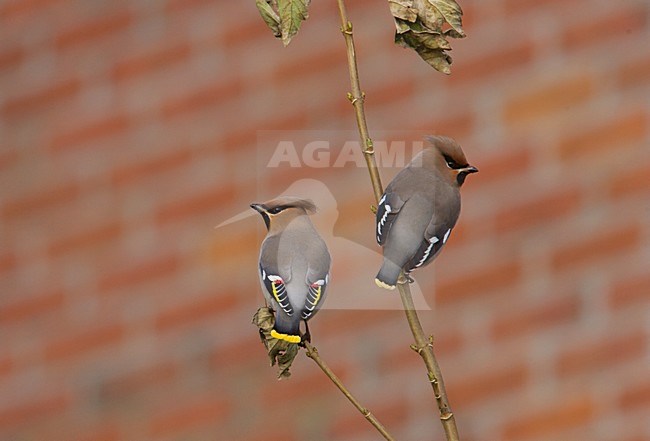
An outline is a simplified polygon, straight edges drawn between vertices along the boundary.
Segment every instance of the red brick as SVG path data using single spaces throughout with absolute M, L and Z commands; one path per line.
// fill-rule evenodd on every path
M 94 247 L 114 240 L 119 237 L 122 232 L 122 228 L 120 224 L 116 222 L 110 222 L 110 223 L 97 227 L 88 230 L 76 231 L 71 235 L 64 237 L 57 237 L 55 241 L 48 246 L 48 253 L 53 257 L 57 257 L 61 255 Z
M 11 220 L 31 216 L 36 214 L 40 211 L 71 202 L 77 198 L 80 191 L 79 186 L 75 183 L 67 183 L 59 186 L 52 186 L 44 188 L 40 188 L 37 193 L 21 197 L 22 198 L 7 201 L 4 208 L 3 218 Z
M 566 351 L 558 357 L 557 370 L 560 375 L 584 375 L 592 371 L 603 370 L 617 364 L 632 360 L 641 361 L 645 357 L 647 338 L 642 330 L 614 337 L 606 336 L 600 340 L 589 342 L 582 342 L 577 346 Z
M 177 378 L 179 372 L 178 367 L 170 363 L 164 363 L 151 366 L 121 375 L 111 379 L 101 386 L 101 399 L 113 402 L 122 403 L 139 394 L 147 390 L 154 389 L 162 389 L 172 381 Z
M 613 178 L 609 186 L 609 195 L 614 198 L 619 198 L 637 195 L 640 196 L 650 196 L 650 162 L 639 166 L 626 167 L 617 175 Z
M 214 262 L 224 262 L 228 260 L 237 261 L 250 256 L 250 251 L 259 248 L 260 244 L 260 238 L 250 232 L 236 233 L 238 234 L 220 235 L 209 245 L 209 258 Z
M 63 100 L 71 97 L 78 93 L 81 87 L 81 82 L 76 79 L 70 79 L 58 82 L 52 80 L 46 88 L 37 89 L 34 91 L 30 88 L 28 93 L 21 96 L 7 99 L 2 109 L 2 113 L 10 117 L 19 117 L 26 113 L 53 107 L 59 102 Z
M 366 92 L 366 99 L 365 101 L 367 106 L 392 106 L 396 102 L 411 99 L 415 92 L 415 81 L 398 77 L 394 80 L 380 83 L 376 87 L 367 89 Z
M 190 150 L 186 148 L 180 148 L 164 154 L 139 163 L 132 164 L 130 163 L 120 168 L 115 169 L 112 173 L 112 180 L 115 186 L 124 186 L 129 185 L 146 178 L 188 165 L 192 158 L 192 154 Z
M 619 308 L 629 306 L 646 304 L 650 302 L 650 275 L 646 274 L 643 274 L 635 278 L 626 279 L 614 284 L 608 296 L 609 305 L 613 308 Z
M 56 152 L 63 151 L 90 144 L 100 139 L 124 132 L 131 124 L 128 118 L 124 115 L 113 115 L 103 119 L 94 121 L 84 125 L 77 124 L 74 129 L 66 133 L 62 133 L 54 136 L 51 143 L 52 150 Z
M 645 58 L 647 59 L 635 60 L 621 66 L 618 76 L 618 82 L 620 86 L 625 88 L 645 85 L 650 84 L 650 58 Z
M 11 271 L 16 267 L 16 258 L 14 254 L 10 252 L 5 252 L 2 254 L 0 254 L 0 274 Z
M 450 382 L 446 385 L 447 392 L 455 407 L 460 408 L 468 407 L 474 405 L 508 394 L 518 391 L 524 388 L 529 378 L 528 368 L 523 364 L 519 363 L 511 365 L 497 368 L 493 368 L 487 371 L 481 371 L 467 375 L 461 379 Z
M 16 427 L 41 418 L 60 414 L 66 410 L 72 404 L 69 396 L 61 394 L 43 396 L 44 394 L 35 399 L 24 403 L 13 403 L 13 405 L 0 411 L 0 428 Z
M 150 435 L 155 439 L 159 439 L 165 436 L 175 435 L 196 427 L 211 425 L 216 423 L 226 418 L 229 412 L 228 406 L 224 400 L 213 395 L 211 395 L 197 399 L 189 403 L 185 403 L 177 401 L 170 402 L 174 408 L 152 418 L 150 425 Z
M 527 228 L 538 227 L 541 225 L 548 225 L 565 218 L 572 213 L 575 213 L 580 207 L 580 193 L 578 189 L 565 186 L 561 188 L 555 189 L 551 192 L 538 196 L 529 196 L 524 201 L 513 206 L 508 206 L 496 213 L 496 231 L 502 234 L 512 232 L 523 233 Z
M 507 338 L 518 337 L 532 333 L 539 334 L 558 325 L 573 321 L 578 317 L 580 305 L 578 299 L 574 295 L 548 300 L 543 304 L 521 309 L 513 307 L 506 313 L 502 316 L 496 318 L 491 326 L 491 333 L 494 338 L 498 340 Z
M 57 337 L 45 347 L 45 357 L 48 362 L 58 361 L 66 358 L 78 356 L 88 352 L 100 349 L 109 346 L 113 346 L 119 343 L 123 340 L 125 332 L 121 325 L 110 325 L 92 329 L 84 329 L 72 335 L 61 337 Z
M 554 437 L 554 434 L 562 430 L 587 424 L 593 419 L 596 413 L 596 404 L 588 397 L 580 397 L 571 399 L 557 400 L 547 409 L 541 409 L 535 413 L 528 416 L 521 417 L 507 424 L 504 429 L 504 439 L 507 440 L 519 441 L 532 438 L 541 439 L 560 439 Z
M 191 49 L 188 43 L 178 43 L 173 45 L 160 48 L 150 52 L 119 62 L 115 67 L 113 71 L 113 77 L 116 81 L 120 81 L 152 73 L 154 71 L 163 69 L 170 65 L 182 62 L 188 60 L 191 52 Z
M 544 9 L 550 7 L 562 6 L 566 4 L 566 2 L 562 0 L 504 0 L 505 12 L 509 14 L 525 12 L 533 12 L 540 9 Z M 578 8 L 579 1 L 575 1 L 575 7 Z
M 372 406 L 368 406 L 371 412 L 381 423 L 387 430 L 392 431 L 394 427 L 402 425 L 408 420 L 409 414 L 409 403 L 402 397 L 392 396 L 390 400 L 385 401 L 381 403 L 372 403 Z M 350 439 L 354 438 L 355 434 L 371 434 L 376 436 L 378 440 L 381 436 L 377 434 L 376 430 L 366 419 L 361 413 L 350 408 L 349 412 L 343 413 L 342 417 L 334 422 L 331 430 L 330 437 L 337 439 Z M 345 399 L 341 397 L 341 400 Z
M 624 7 L 611 12 L 606 15 L 584 23 L 575 23 L 566 30 L 562 36 L 563 43 L 567 49 L 571 50 L 588 46 L 602 47 L 603 37 L 606 34 L 608 39 L 619 37 L 638 31 L 645 28 L 647 21 L 647 7 L 639 5 L 639 7 Z M 585 14 L 586 17 L 590 17 L 590 14 Z
M 646 379 L 642 383 L 629 386 L 623 391 L 619 399 L 621 408 L 627 411 L 631 411 L 635 409 L 639 409 L 642 410 L 650 408 L 650 382 Z
M 16 163 L 19 158 L 19 153 L 15 150 L 8 150 L 0 153 L 0 172 L 4 169 L 8 169 Z
M 158 210 L 157 217 L 158 222 L 164 223 L 178 221 L 182 219 L 199 215 L 209 211 L 218 212 L 220 208 L 226 204 L 230 203 L 234 200 L 235 190 L 232 186 L 224 187 L 212 190 L 200 192 L 194 192 L 194 194 L 186 199 L 170 203 L 162 207 Z
M 11 374 L 14 368 L 14 363 L 12 359 L 10 358 L 0 358 L 0 379 Z
M 162 111 L 163 118 L 168 119 L 174 118 L 184 114 L 198 111 L 208 107 L 215 107 L 219 105 L 223 105 L 224 101 L 230 100 L 240 95 L 244 91 L 242 78 L 234 78 L 227 81 L 222 81 L 211 84 L 199 90 L 193 91 L 186 95 L 169 101 L 163 104 Z
M 0 324 L 5 324 L 9 322 L 16 323 L 23 322 L 37 316 L 60 308 L 63 306 L 65 299 L 64 293 L 60 291 L 56 291 L 49 293 L 25 298 L 21 298 L 15 302 L 7 304 L 3 304 L 0 308 Z
M 297 78 L 304 78 L 317 73 L 322 73 L 331 70 L 338 71 L 339 68 L 344 66 L 347 61 L 345 51 L 341 51 L 341 48 L 337 46 L 333 47 L 324 46 L 322 50 L 310 52 L 303 57 L 297 58 L 291 62 L 283 64 L 279 63 L 274 67 L 271 79 L 274 82 L 289 84 L 288 82 Z M 345 96 L 341 98 L 346 101 Z M 351 107 L 348 101 L 347 106 Z
M 513 45 L 505 44 L 499 45 L 498 49 L 479 54 L 477 57 L 466 60 L 460 59 L 454 62 L 452 75 L 449 78 L 449 82 L 454 85 L 465 86 L 469 81 L 473 81 L 484 80 L 488 77 L 498 75 L 503 75 L 509 71 L 527 65 L 532 62 L 535 49 L 534 45 L 531 41 L 521 40 L 515 40 Z
M 154 256 L 151 260 L 132 265 L 126 268 L 110 273 L 106 273 L 99 281 L 99 289 L 103 292 L 120 290 L 124 290 L 133 286 L 139 284 L 162 277 L 175 273 L 179 267 L 178 257 L 175 255 Z
M 424 369 L 423 361 L 420 356 L 410 349 L 407 344 L 405 344 L 394 349 L 384 348 L 383 352 L 380 356 L 380 360 L 379 365 L 387 372 L 393 371 L 398 363 L 400 370 L 411 370 Z M 435 354 L 438 359 L 443 359 L 466 348 L 467 344 L 460 331 L 450 332 L 447 328 L 444 333 L 437 332 L 434 338 L 434 350 Z M 423 379 L 427 373 L 423 370 Z
M 518 148 L 495 152 L 484 159 L 482 159 L 478 162 L 473 161 L 470 157 L 470 162 L 476 166 L 480 171 L 476 177 L 480 182 L 482 186 L 492 182 L 500 180 L 507 179 L 513 175 L 524 175 L 530 172 L 533 165 L 533 156 L 530 149 L 523 146 Z
M 206 5 L 212 4 L 212 0 L 168 0 L 166 3 L 166 10 L 169 12 L 176 12 L 180 10 L 195 10 Z
M 640 244 L 641 232 L 638 225 L 626 226 L 614 229 L 609 229 L 604 232 L 601 230 L 591 236 L 578 241 L 568 243 L 564 245 L 555 252 L 552 257 L 552 265 L 557 270 L 562 270 L 577 266 L 583 265 L 621 253 L 628 252 L 636 247 Z
M 636 112 L 623 115 L 605 122 L 599 125 L 594 125 L 594 128 L 586 132 L 569 136 L 561 140 L 558 147 L 559 152 L 562 158 L 566 160 L 575 160 L 579 157 L 593 155 L 601 152 L 610 150 L 613 145 L 620 147 L 627 144 L 638 143 L 639 145 L 643 142 L 648 131 L 647 122 L 647 114 L 643 111 L 636 111 Z
M 504 118 L 507 123 L 513 125 L 534 121 L 540 118 L 552 116 L 560 112 L 574 108 L 584 103 L 594 95 L 593 79 L 585 74 L 569 78 L 558 78 L 554 83 L 545 85 L 538 84 L 530 91 L 525 94 L 515 97 L 504 105 Z
M 23 61 L 25 57 L 25 51 L 21 48 L 15 47 L 0 53 L 0 71 L 10 70 Z
M 62 435 L 58 433 L 54 435 L 61 437 L 55 439 L 59 441 L 68 441 L 72 439 L 76 441 L 120 441 L 124 439 L 120 433 L 119 428 L 113 423 L 102 423 L 90 428 L 77 428 L 66 435 Z
M 14 19 L 20 15 L 32 15 L 36 12 L 39 12 L 66 0 L 17 0 L 15 1 L 9 1 L 0 3 L 0 18 L 7 21 Z
M 75 25 L 67 27 L 55 39 L 55 43 L 58 49 L 66 49 L 73 46 L 81 44 L 90 44 L 92 41 L 124 30 L 132 24 L 133 18 L 132 14 L 128 10 L 115 13 L 109 14 L 93 18 L 87 18 L 80 21 Z
M 421 115 L 426 117 L 421 121 L 413 121 L 413 130 L 418 130 L 428 132 L 454 134 L 455 137 L 459 137 L 471 133 L 474 127 L 475 127 L 476 119 L 474 114 L 468 112 L 457 115 L 443 115 L 432 122 L 430 115 Z
M 157 331 L 166 331 L 171 328 L 196 324 L 211 317 L 216 319 L 219 315 L 228 313 L 237 303 L 237 295 L 229 293 L 220 292 L 216 292 L 207 298 L 199 300 L 195 300 L 188 304 L 177 306 L 169 310 L 162 312 L 156 319 L 155 324 Z
M 515 261 L 508 262 L 486 262 L 484 266 L 468 272 L 468 274 L 440 283 L 435 292 L 436 300 L 439 305 L 444 305 L 466 301 L 470 299 L 482 296 L 494 291 L 498 291 L 510 287 L 518 282 L 521 278 L 522 270 L 519 262 Z

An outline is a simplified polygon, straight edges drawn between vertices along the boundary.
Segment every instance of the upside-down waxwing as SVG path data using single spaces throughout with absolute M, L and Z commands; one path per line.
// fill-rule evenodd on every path
M 388 289 L 395 289 L 401 270 L 407 275 L 414 270 L 431 262 L 447 241 L 460 213 L 460 189 L 467 175 L 479 171 L 474 167 L 469 165 L 459 144 L 451 138 L 440 136 L 430 136 L 425 138 L 430 144 L 420 153 L 402 170 L 397 174 L 387 187 L 378 204 L 376 215 L 376 240 L 383 248 L 384 261 L 375 279 L 377 286 Z
M 259 212 L 263 218 L 268 231 L 261 247 L 259 266 L 261 285 L 268 305 L 275 311 L 275 325 L 271 333 L 272 337 L 294 343 L 310 339 L 307 323 L 317 312 L 323 304 L 329 279 L 331 260 L 327 247 L 310 220 L 309 215 L 315 213 L 316 207 L 310 200 L 288 197 L 282 197 L 260 204 L 251 204 L 251 208 Z M 300 333 L 300 322 L 305 321 L 306 332 L 302 339 Z

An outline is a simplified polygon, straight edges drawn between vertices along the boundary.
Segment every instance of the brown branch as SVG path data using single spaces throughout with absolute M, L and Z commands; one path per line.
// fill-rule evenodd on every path
M 426 338 L 413 303 L 412 297 L 408 283 L 404 283 L 405 278 L 401 275 L 402 283 L 397 285 L 409 325 L 415 341 L 414 349 L 422 358 L 427 369 L 427 373 L 439 408 L 441 421 L 448 441 L 459 441 L 459 437 L 455 419 L 449 404 L 441 372 L 433 351 L 432 338 Z M 373 143 L 369 135 L 365 116 L 364 105 L 365 96 L 361 91 L 353 35 L 353 27 L 347 16 L 344 0 L 337 0 L 343 33 L 347 48 L 348 63 L 352 92 L 347 95 L 354 107 L 360 138 L 364 148 L 363 152 L 368 167 L 376 203 L 384 193 L 379 172 L 374 155 Z
M 385 428 L 368 409 L 362 406 L 359 402 L 348 390 L 337 376 L 333 372 L 325 362 L 321 359 L 317 349 L 308 342 L 304 342 L 306 350 L 306 355 L 314 361 L 329 378 L 348 399 L 354 406 L 376 429 L 387 441 L 394 441 L 394 438 L 389 434 Z

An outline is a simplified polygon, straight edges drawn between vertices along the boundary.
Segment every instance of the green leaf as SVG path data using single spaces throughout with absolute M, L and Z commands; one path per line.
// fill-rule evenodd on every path
M 395 43 L 402 46 L 414 49 L 422 59 L 437 70 L 449 75 L 452 60 L 447 52 L 452 48 L 447 38 L 462 38 L 466 36 L 462 26 L 462 10 L 455 0 L 389 0 L 389 6 L 395 21 L 396 28 Z
M 271 30 L 272 30 L 275 37 L 281 37 L 281 27 L 280 18 L 276 11 L 271 6 L 270 1 L 264 0 L 256 0 L 256 5 L 263 19 Z
M 308 18 L 308 7 L 311 0 L 277 0 L 279 13 L 281 21 L 281 37 L 284 44 L 286 46 L 290 43 L 291 39 L 296 35 L 300 28 L 302 22 Z

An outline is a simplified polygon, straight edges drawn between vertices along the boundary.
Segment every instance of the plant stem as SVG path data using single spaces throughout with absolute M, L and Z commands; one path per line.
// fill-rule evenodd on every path
M 416 344 L 411 346 L 422 358 L 427 369 L 427 373 L 439 408 L 441 421 L 448 441 L 460 441 L 454 416 L 449 404 L 441 372 L 433 351 L 433 338 L 426 338 L 413 303 L 412 297 L 408 283 L 399 283 L 398 288 L 409 325 Z M 376 203 L 384 193 L 379 172 L 374 155 L 373 143 L 369 135 L 365 116 L 364 105 L 365 96 L 361 91 L 353 35 L 353 27 L 347 16 L 344 0 L 337 0 L 341 24 L 341 29 L 346 42 L 348 63 L 352 92 L 347 95 L 354 107 L 361 141 L 364 146 L 364 153 L 370 176 Z M 399 279 L 404 279 L 402 275 Z
M 356 55 L 353 37 L 352 23 L 348 20 L 344 0 L 337 0 L 342 25 L 341 30 L 344 36 L 347 48 L 347 55 L 352 92 L 348 94 L 348 98 L 354 106 L 359 133 L 363 148 L 363 152 L 370 175 L 376 201 L 380 198 L 383 193 L 383 189 L 377 165 L 374 156 L 374 148 L 372 140 L 369 135 L 364 109 L 364 104 L 365 96 L 361 90 L 356 60 Z
M 355 407 L 377 430 L 387 441 L 394 441 L 394 438 L 389 434 L 385 428 L 368 409 L 362 406 L 359 402 L 346 388 L 341 381 L 321 358 L 316 348 L 308 342 L 305 341 L 306 355 L 313 360 Z

